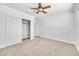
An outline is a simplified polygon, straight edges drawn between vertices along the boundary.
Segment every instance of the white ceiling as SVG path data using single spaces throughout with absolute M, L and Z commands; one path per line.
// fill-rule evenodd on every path
M 40 16 L 38 15 L 37 15 L 35 10 L 31 10 L 30 8 L 35 7 L 37 7 L 37 3 L 0 3 L 0 4 L 5 5 L 18 10 L 23 12 L 27 14 L 29 14 L 35 16 Z M 50 14 L 52 14 L 60 12 L 66 11 L 71 9 L 73 4 L 71 3 L 63 3 L 59 4 L 61 3 L 57 4 L 52 3 L 51 5 L 50 3 L 51 7 L 52 8 L 48 9 L 48 11 L 47 15 Z M 44 14 L 43 13 L 43 15 L 44 15 Z

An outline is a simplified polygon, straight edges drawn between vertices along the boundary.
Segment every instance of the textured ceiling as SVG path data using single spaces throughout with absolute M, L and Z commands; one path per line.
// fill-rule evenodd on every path
M 0 4 L 5 5 L 12 8 L 16 9 L 23 12 L 27 14 L 32 15 L 36 17 L 40 16 L 41 15 L 37 15 L 35 10 L 32 10 L 29 8 L 33 7 L 37 7 L 37 3 L 0 3 Z M 54 3 L 50 4 L 52 6 L 50 7 L 52 8 L 48 9 L 48 13 L 46 15 L 50 14 L 54 14 L 59 12 L 63 12 L 71 9 L 73 4 L 71 3 L 63 3 L 59 4 L 61 3 L 57 4 L 52 4 Z M 42 14 L 43 16 L 45 15 L 43 14 Z M 46 5 L 46 4 L 45 3 L 45 5 Z

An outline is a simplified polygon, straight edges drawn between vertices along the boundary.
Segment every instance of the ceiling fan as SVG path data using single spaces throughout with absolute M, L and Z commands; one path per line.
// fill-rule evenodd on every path
M 44 7 L 43 8 L 42 3 L 38 3 L 38 7 L 36 8 L 30 8 L 38 11 L 35 13 L 38 14 L 39 12 L 43 12 L 44 14 L 49 13 L 44 10 L 47 9 L 51 7 L 50 5 Z

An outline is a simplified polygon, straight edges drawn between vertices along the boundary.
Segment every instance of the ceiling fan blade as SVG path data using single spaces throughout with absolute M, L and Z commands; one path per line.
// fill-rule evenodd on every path
M 45 9 L 52 7 L 49 5 L 45 7 L 42 8 Z
M 40 12 L 38 11 L 35 13 L 38 14 Z
M 46 13 L 48 13 L 43 10 L 42 12 L 45 14 Z
M 39 9 L 37 8 L 30 8 L 33 9 Z

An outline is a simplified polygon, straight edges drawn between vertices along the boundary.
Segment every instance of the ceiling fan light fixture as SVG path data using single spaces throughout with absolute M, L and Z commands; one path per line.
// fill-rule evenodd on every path
M 41 8 L 39 8 L 39 10 L 41 13 L 43 9 Z

